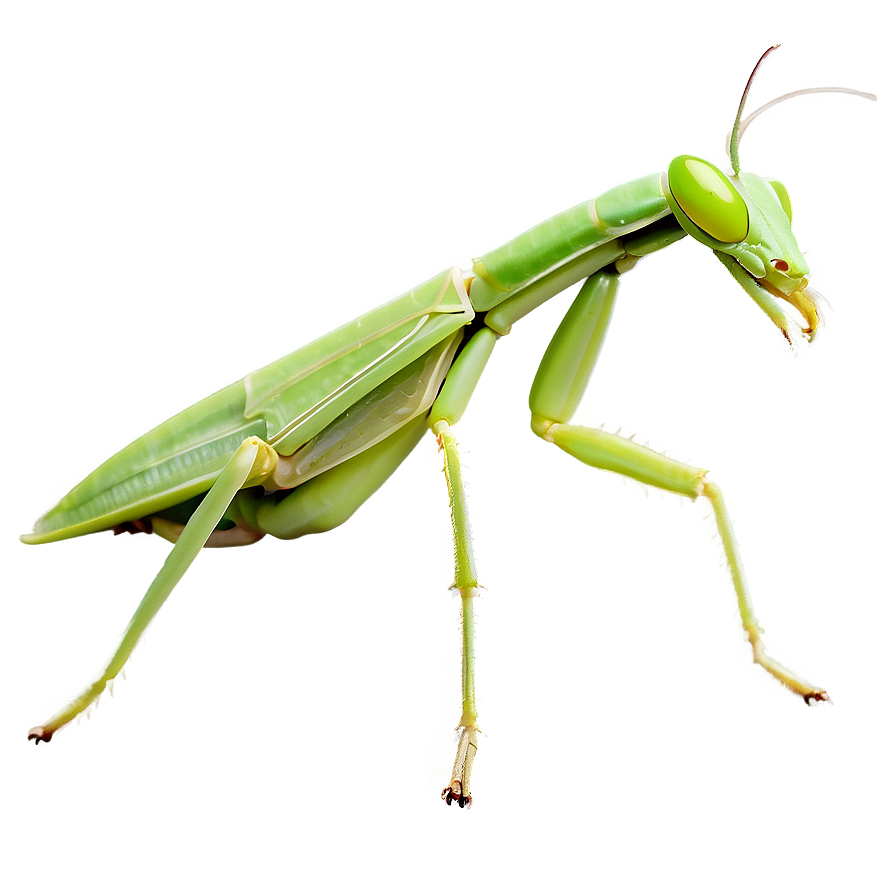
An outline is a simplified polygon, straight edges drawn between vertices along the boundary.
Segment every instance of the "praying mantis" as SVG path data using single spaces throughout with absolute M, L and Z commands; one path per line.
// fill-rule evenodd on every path
M 475 260 L 469 272 L 453 267 L 175 415 L 104 462 L 39 519 L 24 543 L 42 544 L 100 531 L 159 534 L 174 545 L 134 614 L 114 654 L 99 677 L 76 698 L 27 736 L 40 744 L 87 709 L 121 671 L 150 622 L 203 547 L 248 546 L 268 534 L 284 540 L 327 531 L 342 524 L 381 487 L 429 430 L 443 453 L 454 543 L 456 591 L 460 595 L 462 632 L 462 710 L 456 759 L 442 797 L 448 805 L 472 806 L 471 773 L 478 745 L 474 666 L 474 605 L 479 586 L 455 430 L 497 343 L 528 313 L 577 282 L 583 285 L 545 352 L 530 392 L 531 428 L 536 435 L 584 463 L 693 500 L 706 497 L 715 518 L 753 660 L 807 703 L 827 701 L 828 693 L 788 669 L 766 652 L 722 493 L 704 469 L 674 460 L 619 435 L 570 422 L 594 369 L 611 319 L 620 278 L 644 258 L 688 236 L 710 249 L 791 345 L 796 334 L 783 306 L 789 305 L 802 319 L 798 334 L 812 341 L 820 324 L 816 295 L 808 285 L 809 271 L 792 231 L 790 198 L 781 181 L 740 171 L 739 140 L 750 121 L 768 106 L 802 93 L 846 88 L 815 88 L 786 94 L 746 118 L 743 113 L 752 81 L 771 48 L 763 54 L 747 81 L 728 143 L 732 175 L 695 156 L 679 155 L 663 170 L 617 186 L 540 224 Z

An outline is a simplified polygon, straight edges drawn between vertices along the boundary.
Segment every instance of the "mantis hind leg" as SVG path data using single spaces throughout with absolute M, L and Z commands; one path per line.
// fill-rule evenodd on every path
M 29 740 L 48 742 L 57 730 L 74 719 L 100 697 L 107 685 L 121 670 L 147 627 L 207 541 L 239 490 L 267 478 L 276 464 L 276 452 L 260 439 L 252 437 L 245 440 L 231 458 L 186 525 L 130 621 L 119 645 L 100 677 L 62 710 L 42 725 L 31 729 L 28 735 Z
M 588 279 L 554 336 L 537 373 L 530 396 L 533 432 L 590 466 L 619 473 L 642 483 L 695 499 L 704 495 L 711 504 L 736 593 L 742 624 L 753 649 L 754 660 L 775 678 L 807 702 L 828 700 L 827 693 L 792 672 L 768 655 L 749 594 L 733 531 L 720 489 L 705 477 L 708 471 L 676 461 L 622 437 L 596 429 L 567 423 L 577 406 L 595 364 L 611 316 L 619 275 L 602 270 Z

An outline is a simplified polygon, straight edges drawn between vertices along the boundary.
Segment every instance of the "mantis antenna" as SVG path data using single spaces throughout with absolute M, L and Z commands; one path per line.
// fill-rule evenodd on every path
M 854 95 L 874 101 L 877 99 L 876 95 L 845 87 L 820 87 L 806 88 L 786 93 L 764 104 L 745 118 L 741 119 L 749 90 L 760 66 L 767 56 L 781 45 L 776 44 L 765 51 L 756 64 L 746 84 L 737 112 L 733 126 L 726 140 L 728 144 L 728 153 L 735 177 L 739 174 L 740 169 L 738 149 L 740 140 L 748 125 L 758 116 L 772 107 L 786 100 L 802 95 L 820 93 L 841 93 Z
M 728 152 L 735 177 L 739 174 L 740 169 L 738 152 L 739 142 L 739 134 L 741 127 L 740 121 L 751 85 L 761 65 L 768 55 L 781 45 L 775 44 L 767 49 L 761 56 L 754 67 L 745 86 L 731 131 Z

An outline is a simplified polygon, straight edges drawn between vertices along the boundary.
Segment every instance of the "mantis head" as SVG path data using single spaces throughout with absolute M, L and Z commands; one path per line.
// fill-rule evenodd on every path
M 803 318 L 802 334 L 812 341 L 820 323 L 818 296 L 808 285 L 809 270 L 791 228 L 792 210 L 788 193 L 780 181 L 740 171 L 738 152 L 739 140 L 750 121 L 775 104 L 804 93 L 831 92 L 853 93 L 873 100 L 875 96 L 846 88 L 809 88 L 786 94 L 766 104 L 741 122 L 741 118 L 751 84 L 762 62 L 778 45 L 767 50 L 756 64 L 744 90 L 730 138 L 729 153 L 734 175 L 728 176 L 707 160 L 685 155 L 674 158 L 662 179 L 663 190 L 672 212 L 684 231 L 712 249 L 738 282 L 782 332 L 788 342 L 792 342 L 781 302 L 791 304 Z

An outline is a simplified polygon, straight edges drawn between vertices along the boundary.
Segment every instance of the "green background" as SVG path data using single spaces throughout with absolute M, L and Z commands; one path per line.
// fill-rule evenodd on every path
M 3 547 L 2 887 L 3 893 L 596 893 L 653 892 L 894 892 L 893 393 L 893 6 L 889 3 L 379 4 L 3 3 Z M 641 495 L 554 452 L 527 431 L 525 389 L 559 308 L 533 315 L 501 346 L 462 424 L 486 597 L 481 605 L 480 678 L 484 732 L 470 813 L 449 812 L 437 799 L 450 768 L 457 711 L 457 649 L 445 504 L 434 446 L 426 444 L 346 527 L 326 537 L 204 555 L 161 616 L 110 707 L 45 750 L 28 749 L 23 732 L 94 672 L 166 551 L 162 541 L 101 536 L 46 548 L 20 546 L 16 536 L 94 465 L 140 431 L 289 348 L 590 194 L 662 166 L 683 149 L 718 157 L 747 71 L 771 41 L 788 44 L 765 69 L 754 102 L 800 85 L 848 84 L 880 93 L 877 105 L 830 96 L 787 105 L 761 121 L 744 141 L 744 165 L 783 177 L 793 193 L 799 236 L 839 310 L 817 348 L 794 365 L 774 330 L 702 248 L 681 245 L 629 275 L 612 337 L 580 419 L 604 421 L 708 466 L 727 490 L 772 648 L 833 692 L 835 709 L 809 712 L 749 665 L 701 507 Z

